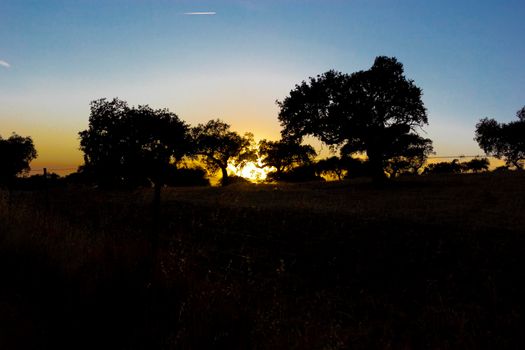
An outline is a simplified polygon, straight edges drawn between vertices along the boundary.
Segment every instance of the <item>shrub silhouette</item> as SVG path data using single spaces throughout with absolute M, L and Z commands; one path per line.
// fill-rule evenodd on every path
M 206 170 L 200 167 L 191 168 L 181 167 L 182 168 L 171 167 L 168 172 L 165 183 L 169 186 L 179 187 L 190 186 L 209 186 L 210 182 L 206 175 L 207 175 Z
M 425 174 L 454 174 L 461 173 L 463 168 L 458 159 L 455 159 L 451 162 L 440 162 L 427 165 L 424 171 Z
M 307 164 L 299 166 L 293 168 L 288 171 L 277 174 L 276 172 L 268 174 L 267 180 L 271 181 L 296 182 L 323 181 L 325 180 L 322 177 L 318 175 L 317 170 L 315 164 Z
M 486 158 L 475 158 L 467 162 L 461 164 L 463 168 L 463 171 L 468 172 L 472 172 L 476 173 L 486 171 L 488 171 L 490 163 L 488 159 Z

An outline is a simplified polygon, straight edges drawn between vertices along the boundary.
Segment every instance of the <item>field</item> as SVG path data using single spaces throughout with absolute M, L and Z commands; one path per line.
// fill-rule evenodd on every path
M 520 172 L 404 178 L 379 187 L 365 180 L 281 185 L 233 185 L 223 188 L 168 188 L 163 191 L 159 216 L 152 213 L 152 190 L 102 192 L 93 188 L 70 187 L 31 192 L 0 193 L 0 348 L 206 349 L 211 348 L 244 349 L 481 349 L 513 349 L 525 347 L 525 174 Z M 157 257 L 152 260 L 150 243 L 155 235 L 159 235 Z

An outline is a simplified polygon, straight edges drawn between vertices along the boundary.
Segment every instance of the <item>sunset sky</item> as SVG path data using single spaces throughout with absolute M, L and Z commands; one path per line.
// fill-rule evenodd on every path
M 485 115 L 505 122 L 515 118 L 515 112 L 525 104 L 525 0 L 439 0 L 252 0 L 211 1 L 147 0 L 0 0 L 0 135 L 7 138 L 12 132 L 33 137 L 39 156 L 32 167 L 66 168 L 80 165 L 82 160 L 77 133 L 88 126 L 89 101 L 104 97 L 119 97 L 132 105 L 147 104 L 156 108 L 167 107 L 191 125 L 220 117 L 239 132 L 252 131 L 256 138 L 278 139 L 280 129 L 275 101 L 283 99 L 296 83 L 331 69 L 348 73 L 369 68 L 377 55 L 395 56 L 404 64 L 406 75 L 422 88 L 429 117 L 426 137 L 433 139 L 436 152 L 440 155 L 483 154 L 473 140 L 475 123 Z

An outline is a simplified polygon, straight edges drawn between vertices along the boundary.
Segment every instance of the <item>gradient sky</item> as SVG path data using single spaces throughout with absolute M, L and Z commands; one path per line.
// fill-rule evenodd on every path
M 430 125 L 425 128 L 439 155 L 482 154 L 473 139 L 475 123 L 485 115 L 505 122 L 515 118 L 515 112 L 525 104 L 525 2 L 521 0 L 439 0 L 261 0 L 201 1 L 153 0 L 0 0 L 0 135 L 7 138 L 13 131 L 25 136 L 32 136 L 40 155 L 32 167 L 75 167 L 82 163 L 82 155 L 78 148 L 78 132 L 88 127 L 89 101 L 103 97 L 119 97 L 132 105 L 148 104 L 156 108 L 167 107 L 191 125 L 220 117 L 239 132 L 252 131 L 256 138 L 278 139 L 280 130 L 275 100 L 284 98 L 296 83 L 331 69 L 348 73 L 369 68 L 377 55 L 395 56 L 404 64 L 406 75 L 423 89 Z M 216 12 L 208 15 L 188 15 L 189 12 Z

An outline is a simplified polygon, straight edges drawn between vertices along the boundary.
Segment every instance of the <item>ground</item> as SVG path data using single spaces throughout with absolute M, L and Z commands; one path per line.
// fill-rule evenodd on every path
M 4 348 L 197 348 L 328 349 L 346 348 L 439 349 L 518 348 L 524 345 L 525 309 L 525 267 L 524 243 L 525 175 L 519 172 L 405 178 L 378 186 L 366 180 L 324 183 L 253 185 L 242 184 L 219 188 L 171 188 L 163 190 L 160 216 L 152 214 L 152 190 L 105 192 L 89 188 L 70 187 L 39 192 L 4 193 L 0 204 L 0 227 L 5 228 L 0 242 L 1 272 L 5 282 L 0 288 L 0 344 Z M 157 259 L 151 259 L 151 240 L 159 235 Z

